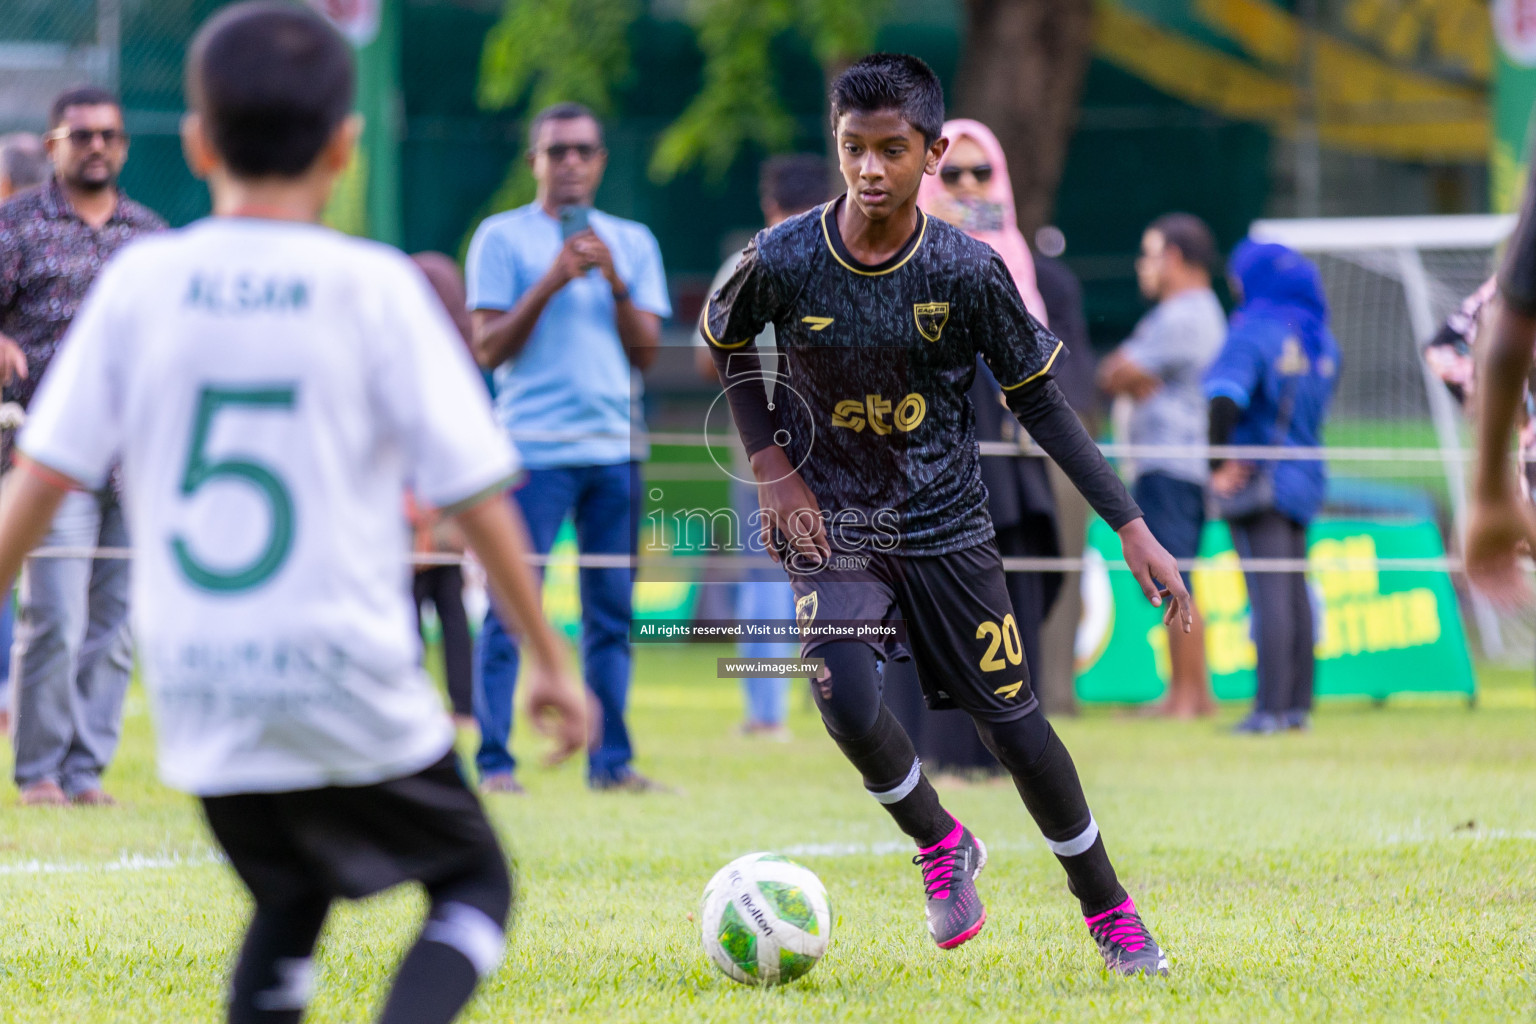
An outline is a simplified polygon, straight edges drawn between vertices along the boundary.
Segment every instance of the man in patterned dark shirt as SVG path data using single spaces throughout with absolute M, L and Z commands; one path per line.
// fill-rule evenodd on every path
M 1189 628 L 1189 599 L 1173 560 L 1150 535 L 1137 508 L 1050 378 L 1063 345 L 1030 315 L 1001 257 L 988 246 L 920 210 L 915 202 L 922 175 L 934 173 L 945 151 L 943 94 L 934 73 L 915 57 L 881 54 L 863 59 L 839 76 L 832 86 L 832 120 L 847 195 L 758 235 L 729 281 L 709 300 L 701 320 L 758 484 L 764 539 L 785 565 L 796 592 L 803 651 L 825 662 L 812 690 L 829 733 L 863 777 L 866 788 L 919 847 L 930 933 L 941 948 L 954 948 L 979 933 L 986 916 L 972 880 L 987 860 L 985 846 L 942 807 L 906 735 L 881 700 L 876 660 L 911 655 L 930 705 L 963 707 L 1015 782 L 1025 804 L 1059 859 L 1107 965 L 1125 974 L 1166 972 L 1167 961 L 1117 879 L 1069 756 L 1032 695 L 980 476 L 973 409 L 967 397 L 979 354 L 985 358 L 1016 416 L 1120 536 L 1125 557 L 1150 599 Z M 769 404 L 753 339 L 769 321 L 775 325 L 781 358 L 773 403 Z M 887 623 L 904 620 L 907 640 L 901 648 L 826 630 L 835 624 Z
M 165 227 L 160 217 L 121 194 L 116 184 L 129 150 L 120 106 L 110 92 L 88 87 L 66 91 L 53 104 L 46 141 L 55 172 L 49 182 L 0 206 L 0 377 L 6 401 L 26 407 L 92 282 L 110 257 L 136 236 Z M 14 695 L 14 773 L 23 805 L 111 804 L 99 781 L 116 748 L 131 661 L 127 624 L 128 564 L 123 560 L 37 559 L 29 561 L 21 582 Z M 97 494 L 72 493 L 60 508 L 45 546 L 124 547 L 128 539 L 116 494 L 110 486 Z M 6 436 L 4 458 L 10 464 L 10 438 Z

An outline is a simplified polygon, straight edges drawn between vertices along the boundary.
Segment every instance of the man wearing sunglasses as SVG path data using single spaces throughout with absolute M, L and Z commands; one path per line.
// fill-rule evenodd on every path
M 54 175 L 44 184 L 0 206 L 0 379 L 6 400 L 26 408 L 91 284 L 109 259 L 136 236 L 166 227 L 160 216 L 122 195 L 117 183 L 129 150 L 121 107 L 113 95 L 93 86 L 63 92 L 52 104 L 45 140 Z M 13 680 L 14 777 L 24 805 L 111 804 L 113 799 L 101 789 L 101 777 L 116 750 L 131 662 L 127 617 L 129 570 L 125 560 L 29 559 L 21 578 Z M 63 501 L 44 547 L 126 547 L 127 533 L 114 484 L 96 493 L 73 492 Z M 11 436 L 3 436 L 5 470 L 11 463 Z
M 587 107 L 566 102 L 535 114 L 529 129 L 529 163 L 538 188 L 534 203 L 489 218 L 478 228 L 468 253 L 466 280 L 476 359 L 495 374 L 496 413 L 521 455 L 527 478 L 514 492 L 537 552 L 548 553 L 566 516 L 573 518 L 582 554 L 634 555 L 641 501 L 640 461 L 645 459 L 639 373 L 656 357 L 661 320 L 671 314 L 659 247 L 648 227 L 591 208 L 607 162 L 601 124 Z M 582 659 L 587 686 L 601 709 L 589 751 L 588 780 L 593 789 L 639 792 L 658 787 L 634 771 L 625 715 L 630 676 L 631 567 L 581 568 Z M 519 657 L 516 645 L 492 611 L 487 617 L 480 650 L 481 692 L 475 706 L 482 737 L 477 759 L 483 791 L 520 793 L 508 744 Z

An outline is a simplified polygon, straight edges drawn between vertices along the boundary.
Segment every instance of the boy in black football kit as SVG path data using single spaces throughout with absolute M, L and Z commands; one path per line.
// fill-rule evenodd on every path
M 992 249 L 915 207 L 920 177 L 934 172 L 945 150 L 942 88 L 931 70 L 915 57 L 880 54 L 863 59 L 836 78 L 831 91 L 833 129 L 848 190 L 845 196 L 758 235 L 730 280 L 708 301 L 701 321 L 759 485 L 764 538 L 791 575 L 802 629 L 830 619 L 906 623 L 905 647 L 808 636 L 802 648 L 825 661 L 812 690 L 828 731 L 860 773 L 868 790 L 918 846 L 930 932 L 940 948 L 954 948 L 979 933 L 986 915 L 972 881 L 987 859 L 983 844 L 942 808 L 906 735 L 881 700 L 876 660 L 911 654 L 930 705 L 963 707 L 1013 778 L 1025 804 L 1062 864 L 1107 966 L 1126 974 L 1166 972 L 1167 961 L 1116 877 L 1069 756 L 1032 695 L 990 520 L 967 393 L 980 352 L 1001 384 L 1011 410 L 1120 536 L 1126 560 L 1151 601 L 1189 626 L 1189 599 L 1173 559 L 1154 541 L 1134 503 L 1050 378 L 1063 345 L 1027 313 L 1006 266 Z M 753 340 L 769 321 L 775 325 L 782 359 L 773 405 L 768 400 Z

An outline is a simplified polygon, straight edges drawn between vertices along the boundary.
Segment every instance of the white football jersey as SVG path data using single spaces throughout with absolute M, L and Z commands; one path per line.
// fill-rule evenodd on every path
M 419 270 L 396 250 L 312 225 L 261 219 L 214 218 L 140 241 L 119 254 L 99 277 L 39 390 L 18 447 L 30 458 L 92 488 L 101 486 L 120 457 L 125 510 L 133 544 L 131 619 L 156 720 L 161 778 L 199 796 L 368 784 L 420 771 L 450 750 L 454 729 L 422 667 L 410 595 L 409 533 L 402 502 L 408 486 L 427 504 L 451 509 L 506 486 L 517 469 L 511 446 L 493 421 L 486 389 L 460 339 Z

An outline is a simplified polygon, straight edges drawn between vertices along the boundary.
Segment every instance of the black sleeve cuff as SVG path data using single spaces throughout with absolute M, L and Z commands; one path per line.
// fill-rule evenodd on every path
M 753 341 L 731 352 L 711 345 L 710 350 L 748 458 L 773 444 L 776 427 L 773 415 L 768 406 L 768 399 L 763 377 L 761 358 Z

